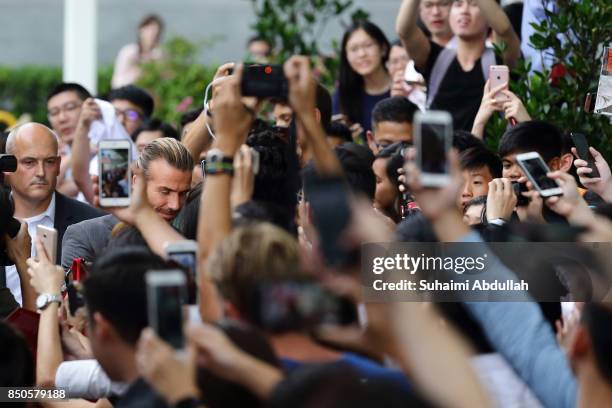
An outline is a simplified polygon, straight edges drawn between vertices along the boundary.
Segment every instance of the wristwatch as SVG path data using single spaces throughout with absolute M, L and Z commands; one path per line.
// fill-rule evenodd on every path
M 487 223 L 496 225 L 501 226 L 505 225 L 508 222 L 502 218 L 497 218 L 492 220 L 491 220 Z
M 38 311 L 43 310 L 51 303 L 56 302 L 61 305 L 62 300 L 62 296 L 59 294 L 53 294 L 43 293 L 38 296 L 36 300 L 36 304 Z
M 233 175 L 233 157 L 225 156 L 223 152 L 219 149 L 212 149 L 207 152 L 205 166 L 205 171 L 206 175 L 225 174 Z

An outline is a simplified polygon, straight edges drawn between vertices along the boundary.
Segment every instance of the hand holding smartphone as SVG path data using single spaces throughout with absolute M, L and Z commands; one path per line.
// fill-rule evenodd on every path
M 169 242 L 164 245 L 164 251 L 167 257 L 186 269 L 187 274 L 186 278 L 187 294 L 187 304 L 192 305 L 197 304 L 197 283 L 198 279 L 197 272 L 197 255 L 198 245 L 196 241 L 190 240 L 183 240 L 181 241 Z
M 562 189 L 556 180 L 550 178 L 546 175 L 550 170 L 538 152 L 530 152 L 516 155 L 516 161 L 523 171 L 523 172 L 531 182 L 542 197 L 546 198 L 554 196 L 559 196 L 563 195 Z
M 580 133 L 575 133 L 571 132 L 570 135 L 575 146 L 578 157 L 583 160 L 587 162 L 587 166 L 593 171 L 591 173 L 585 174 L 586 177 L 593 178 L 600 177 L 594 158 L 590 151 L 587 139 L 585 135 Z
M 149 324 L 155 331 L 160 338 L 171 345 L 174 349 L 181 350 L 185 348 L 185 341 L 183 331 L 183 317 L 182 308 L 186 295 L 186 281 L 184 273 L 179 270 L 160 270 L 158 271 L 148 271 L 146 275 L 148 315 Z
M 131 145 L 128 140 L 102 140 L 99 144 L 98 154 L 99 172 L 99 195 L 101 207 L 124 207 L 129 206 L 130 202 L 132 177 L 130 169 Z
M 48 227 L 41 225 L 37 225 L 37 235 L 40 239 L 44 248 L 48 258 L 52 264 L 56 265 L 57 241 L 57 236 L 58 234 L 56 229 Z
M 504 65 L 494 65 L 489 67 L 489 71 L 490 89 L 492 90 L 501 85 L 505 85 L 505 89 L 508 89 L 509 79 L 509 70 L 508 66 Z M 498 101 L 506 101 L 510 99 L 505 95 L 499 92 L 493 97 Z
M 416 163 L 421 172 L 421 185 L 425 187 L 441 187 L 449 183 L 450 178 L 447 160 L 447 156 L 452 146 L 452 137 L 453 131 L 451 115 L 447 112 L 443 111 L 429 111 L 424 113 L 420 112 L 416 113 L 414 119 L 414 134 L 416 153 Z

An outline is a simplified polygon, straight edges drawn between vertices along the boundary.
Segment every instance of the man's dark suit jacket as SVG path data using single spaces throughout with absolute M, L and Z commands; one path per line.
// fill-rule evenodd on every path
M 59 263 L 62 251 L 62 239 L 67 228 L 71 225 L 89 219 L 99 217 L 106 214 L 91 206 L 68 197 L 67 197 L 56 191 L 55 196 L 54 228 L 58 231 L 58 240 L 56 258 Z M 4 266 L 0 265 L 0 288 L 6 286 L 5 275 L 6 271 Z M 11 293 L 7 291 L 8 295 Z
M 105 215 L 103 212 L 89 205 L 68 197 L 56 192 L 55 199 L 55 210 L 54 227 L 58 232 L 57 258 L 58 262 L 61 258 L 62 248 L 62 242 L 63 236 L 68 226 L 89 219 L 99 217 Z

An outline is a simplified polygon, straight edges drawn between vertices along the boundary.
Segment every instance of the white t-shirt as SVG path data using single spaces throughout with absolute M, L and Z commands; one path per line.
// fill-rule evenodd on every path
M 55 387 L 66 389 L 69 398 L 82 398 L 91 400 L 95 400 L 113 395 L 122 395 L 130 385 L 111 381 L 97 361 L 93 359 L 87 360 L 78 360 L 61 362 L 57 370 L 55 380 Z

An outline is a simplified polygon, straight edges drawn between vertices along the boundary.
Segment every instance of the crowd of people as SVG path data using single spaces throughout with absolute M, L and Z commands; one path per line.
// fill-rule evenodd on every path
M 520 98 L 505 84 L 491 86 L 490 65 L 514 66 L 520 58 L 529 58 L 529 40 L 521 30 L 530 24 L 540 1 L 524 1 L 524 19 L 516 24 L 495 0 L 402 0 L 395 27 L 398 39 L 392 43 L 373 21 L 357 21 L 343 33 L 337 87 L 332 93 L 316 81 L 309 56 L 293 56 L 281 65 L 287 88 L 287 97 L 263 100 L 242 95 L 245 64 L 229 62 L 218 67 L 205 107 L 185 113 L 179 125 L 165 123 L 154 116 L 156 100 L 133 82 L 140 76 L 139 63 L 164 58 L 159 45 L 164 22 L 157 16 L 148 16 L 139 27 L 139 43 L 125 46 L 118 55 L 111 94 L 96 98 L 77 83 L 58 83 L 47 96 L 48 123 L 22 123 L 3 134 L 0 152 L 16 157 L 16 169 L 2 168 L 0 232 L 4 235 L 0 272 L 0 387 L 50 387 L 65 390 L 68 400 L 41 400 L 35 404 L 54 407 L 397 407 L 602 407 L 612 405 L 612 304 L 600 299 L 573 299 L 569 285 L 563 302 L 543 302 L 527 292 L 523 302 L 370 302 L 364 300 L 359 259 L 361 244 L 374 242 L 467 243 L 568 241 L 578 245 L 612 242 L 612 171 L 606 158 L 591 146 L 592 162 L 580 157 L 569 132 L 543 117 L 531 118 Z M 453 119 L 452 147 L 445 159 L 448 181 L 437 188 L 423 184 L 417 154 L 415 116 L 424 111 L 448 111 Z M 129 141 L 129 184 L 123 168 L 112 169 L 124 192 L 131 186 L 128 207 L 100 206 L 104 196 L 125 196 L 105 189 L 98 153 L 100 141 Z M 152 321 L 152 306 L 171 308 L 181 294 L 153 292 L 153 272 L 169 281 L 177 268 L 195 281 L 196 298 L 180 306 L 183 318 L 171 315 L 172 321 Z M 562 194 L 544 197 L 517 161 L 517 155 L 532 152 L 542 157 Z M 167 248 L 186 241 L 196 242 L 195 277 L 170 258 Z M 275 49 L 256 36 L 247 43 L 253 60 L 264 65 Z M 502 115 L 509 124 L 502 135 L 487 134 L 486 127 L 492 115 Z M 57 231 L 56 247 L 50 252 L 40 227 Z M 498 274 L 512 278 L 517 271 L 501 266 Z M 488 147 L 487 139 L 500 139 L 496 152 Z M 495 53 L 492 44 L 503 44 L 501 56 Z

